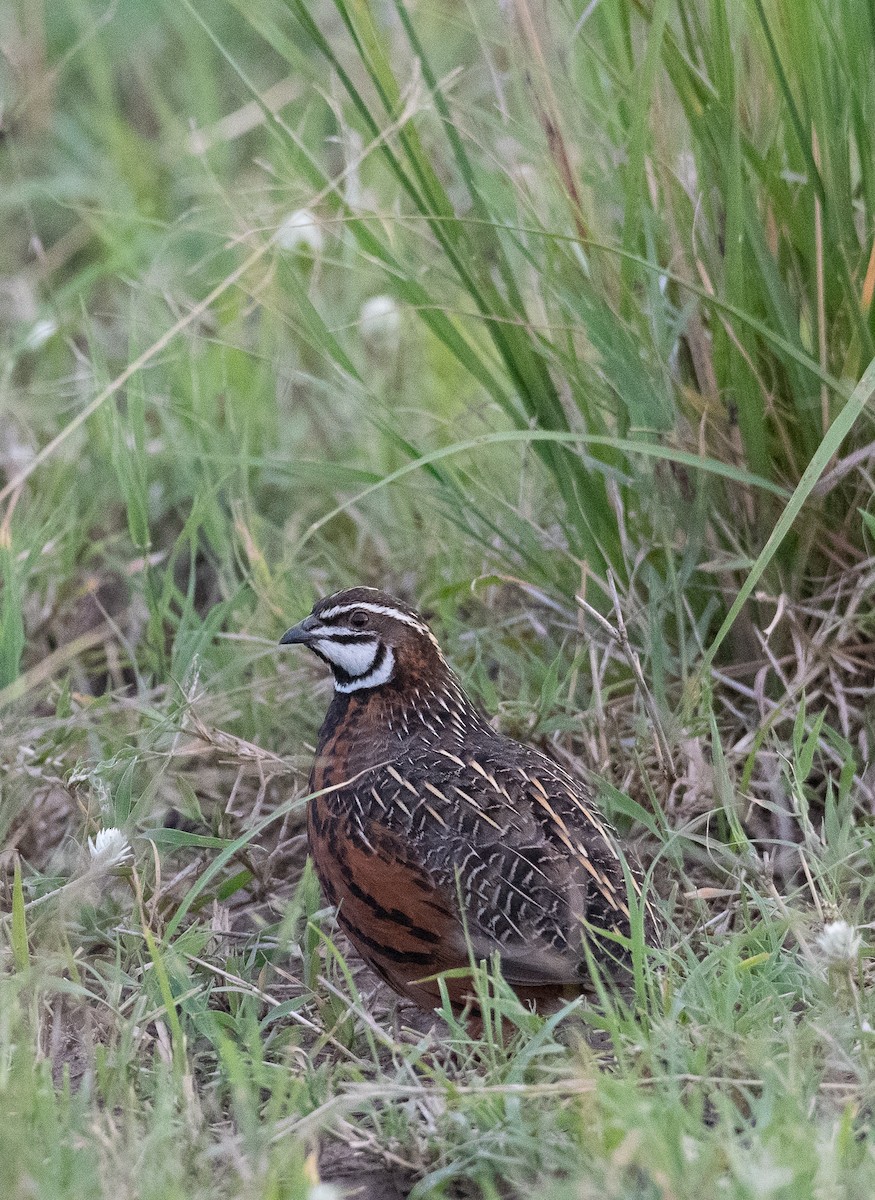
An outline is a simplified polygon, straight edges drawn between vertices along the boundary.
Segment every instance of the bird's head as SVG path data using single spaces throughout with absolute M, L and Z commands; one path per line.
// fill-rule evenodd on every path
M 305 645 L 332 668 L 336 692 L 349 693 L 382 687 L 410 678 L 423 678 L 433 684 L 450 672 L 434 636 L 420 616 L 406 604 L 377 589 L 357 587 L 333 594 L 317 602 L 309 616 L 286 632 L 280 641 L 280 645 Z

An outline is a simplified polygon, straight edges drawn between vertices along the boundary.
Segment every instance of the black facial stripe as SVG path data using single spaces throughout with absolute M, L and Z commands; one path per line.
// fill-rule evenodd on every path
M 345 645 L 360 642 L 377 640 L 372 631 L 364 630 L 360 632 L 354 632 L 350 631 L 345 628 L 335 630 L 330 627 L 326 627 L 324 631 L 319 632 L 318 637 L 325 640 L 329 640 L 340 645 Z

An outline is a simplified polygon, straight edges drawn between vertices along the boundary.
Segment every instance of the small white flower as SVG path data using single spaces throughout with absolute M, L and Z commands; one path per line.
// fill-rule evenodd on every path
M 681 1149 L 684 1160 L 688 1163 L 694 1163 L 699 1160 L 701 1153 L 701 1144 L 694 1138 L 684 1134 L 681 1139 Z
M 53 319 L 45 318 L 36 321 L 25 336 L 25 347 L 31 352 L 39 349 L 54 336 L 58 329 L 57 323 Z
M 280 224 L 276 236 L 276 243 L 281 249 L 295 253 L 308 253 L 315 256 L 321 252 L 324 242 L 324 234 L 317 221 L 315 214 L 310 209 L 300 209 L 291 214 Z
M 126 836 L 120 829 L 112 827 L 98 832 L 94 838 L 88 838 L 88 848 L 91 858 L 92 867 L 108 870 L 123 865 L 133 857 L 133 852 Z
M 7 466 L 16 470 L 29 466 L 35 457 L 35 452 L 32 446 L 16 439 L 12 435 L 4 449 L 4 457 Z
M 400 341 L 401 316 L 399 307 L 390 295 L 380 294 L 371 297 L 365 301 L 360 310 L 359 323 L 362 338 L 367 349 L 377 354 L 393 354 L 397 352 Z
M 855 966 L 859 957 L 862 941 L 861 936 L 855 928 L 843 920 L 837 920 L 826 924 L 817 939 L 817 944 L 825 960 L 828 967 L 843 967 L 847 968 Z
M 757 1155 L 751 1155 L 735 1164 L 735 1174 L 759 1198 L 769 1197 L 778 1192 L 782 1192 L 794 1181 L 795 1175 L 791 1167 L 779 1164 L 768 1150 L 763 1150 Z

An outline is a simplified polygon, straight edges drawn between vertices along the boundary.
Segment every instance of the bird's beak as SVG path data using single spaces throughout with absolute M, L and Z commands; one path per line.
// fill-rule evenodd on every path
M 280 640 L 279 645 L 307 644 L 311 639 L 314 631 L 318 626 L 318 622 L 311 615 L 291 628 L 284 634 Z

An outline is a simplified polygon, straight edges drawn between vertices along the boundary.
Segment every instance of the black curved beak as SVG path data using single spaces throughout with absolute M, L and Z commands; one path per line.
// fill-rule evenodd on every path
M 284 645 L 307 644 L 311 639 L 313 630 L 318 627 L 318 621 L 311 615 L 288 630 L 279 641 L 279 645 Z

